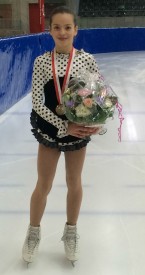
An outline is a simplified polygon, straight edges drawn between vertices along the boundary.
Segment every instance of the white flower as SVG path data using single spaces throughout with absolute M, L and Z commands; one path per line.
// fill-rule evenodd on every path
M 76 116 L 79 117 L 85 117 L 91 114 L 91 111 L 86 107 L 82 104 L 79 105 L 75 108 L 76 112 Z

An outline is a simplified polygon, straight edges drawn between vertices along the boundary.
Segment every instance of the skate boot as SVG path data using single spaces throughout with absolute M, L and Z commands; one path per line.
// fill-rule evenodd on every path
M 61 240 L 64 242 L 64 246 L 65 252 L 67 258 L 72 264 L 74 267 L 76 260 L 77 262 L 79 254 L 78 247 L 78 243 L 79 235 L 77 233 L 77 228 L 78 227 L 65 224 L 64 232 L 63 236 Z
M 34 227 L 30 225 L 29 225 L 25 241 L 23 247 L 22 252 L 22 256 L 25 262 L 26 260 L 27 264 L 32 263 L 37 254 L 40 241 L 41 237 L 41 231 L 40 227 Z

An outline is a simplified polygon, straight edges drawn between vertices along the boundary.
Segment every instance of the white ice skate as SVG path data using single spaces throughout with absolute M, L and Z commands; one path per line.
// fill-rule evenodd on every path
M 25 241 L 23 247 L 22 252 L 22 256 L 24 260 L 27 264 L 27 268 L 30 262 L 31 264 L 35 258 L 37 254 L 40 241 L 41 237 L 41 228 L 39 227 L 34 227 L 30 225 L 28 228 L 28 229 Z
M 75 265 L 76 260 L 77 261 L 79 256 L 78 245 L 78 241 L 79 237 L 77 233 L 77 227 L 75 226 L 68 225 L 66 224 L 64 229 L 64 233 L 62 239 L 61 239 L 64 243 L 64 247 L 66 256 L 69 261 L 70 261 L 74 268 Z

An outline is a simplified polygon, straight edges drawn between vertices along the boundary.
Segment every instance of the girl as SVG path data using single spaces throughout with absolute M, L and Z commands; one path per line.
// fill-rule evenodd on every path
M 99 128 L 93 127 L 93 128 L 81 126 L 68 121 L 62 111 L 61 104 L 61 95 L 66 87 L 69 80 L 73 77 L 77 76 L 78 72 L 82 67 L 91 72 L 98 74 L 98 69 L 95 60 L 93 56 L 83 51 L 79 51 L 73 48 L 73 40 L 77 33 L 76 18 L 72 11 L 65 7 L 57 7 L 52 13 L 50 17 L 50 31 L 55 43 L 55 49 L 51 52 L 47 52 L 36 58 L 34 65 L 32 87 L 32 101 L 33 107 L 31 115 L 32 132 L 39 143 L 37 168 L 38 166 L 38 180 L 34 191 L 31 198 L 30 209 L 30 224 L 27 233 L 22 252 L 23 259 L 28 263 L 33 261 L 37 253 L 41 235 L 40 229 L 40 224 L 44 211 L 46 205 L 47 197 L 51 189 L 56 170 L 57 165 L 61 152 L 64 152 L 66 175 L 66 181 L 68 190 L 67 195 L 67 218 L 62 239 L 63 239 L 66 256 L 73 264 L 78 258 L 78 245 L 77 222 L 82 199 L 82 192 L 81 175 L 86 152 L 86 145 L 90 140 L 90 136 L 99 132 Z

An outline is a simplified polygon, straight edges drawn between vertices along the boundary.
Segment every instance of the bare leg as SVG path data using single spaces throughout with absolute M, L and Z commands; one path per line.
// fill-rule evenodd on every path
M 67 223 L 71 225 L 75 225 L 77 222 L 78 217 L 80 209 L 82 198 L 82 193 L 81 174 L 84 162 L 86 151 L 86 147 L 83 148 L 79 150 L 65 152 L 65 156 L 66 174 L 66 180 L 68 189 L 67 198 Z
M 38 173 L 38 179 L 36 187 L 33 193 L 31 198 L 30 209 L 30 224 L 33 226 L 39 226 L 40 224 L 41 219 L 43 215 L 46 204 L 47 198 L 48 193 L 50 192 L 55 174 L 58 161 L 58 160 L 60 156 L 60 152 L 56 149 L 48 148 L 43 145 L 39 144 L 38 157 L 37 165 Z

